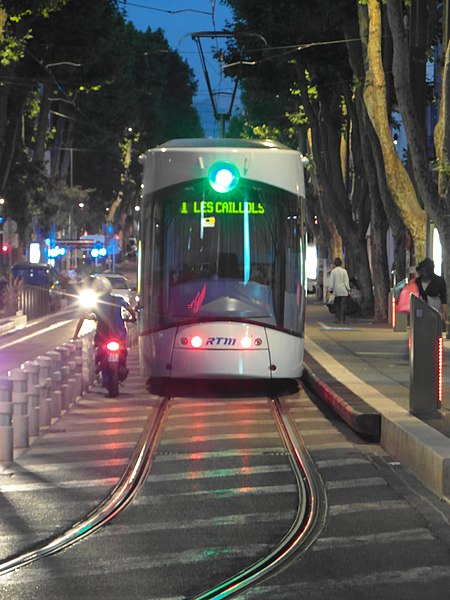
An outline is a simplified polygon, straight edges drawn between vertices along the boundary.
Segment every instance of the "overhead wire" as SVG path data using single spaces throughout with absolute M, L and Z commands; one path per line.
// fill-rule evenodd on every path
M 177 14 L 182 13 L 189 12 L 208 15 L 212 14 L 210 12 L 197 9 L 180 9 L 176 10 L 164 9 L 154 7 L 146 5 L 138 4 L 133 2 L 129 2 L 126 0 L 118 0 L 119 4 L 122 4 L 126 6 L 130 6 L 149 10 L 159 12 L 170 14 Z

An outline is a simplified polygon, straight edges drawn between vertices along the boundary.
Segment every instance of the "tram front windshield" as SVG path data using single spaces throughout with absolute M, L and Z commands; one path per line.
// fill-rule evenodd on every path
M 166 327 L 186 322 L 214 319 L 222 319 L 263 323 L 301 335 L 303 319 L 303 277 L 301 201 L 298 197 L 280 189 L 258 183 L 241 180 L 238 190 L 225 194 L 214 192 L 205 181 L 192 182 L 159 191 L 150 197 L 145 209 L 144 222 L 146 240 L 143 268 L 144 287 L 147 300 L 146 315 L 150 327 Z

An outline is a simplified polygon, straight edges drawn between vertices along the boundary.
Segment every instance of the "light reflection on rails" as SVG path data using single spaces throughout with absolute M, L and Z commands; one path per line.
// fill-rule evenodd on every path
M 281 436 L 286 447 L 293 471 L 297 482 L 299 502 L 295 519 L 289 531 L 274 549 L 268 554 L 234 576 L 195 597 L 193 600 L 217 600 L 232 597 L 259 582 L 263 579 L 278 572 L 289 564 L 289 560 L 306 552 L 318 537 L 325 523 L 327 508 L 327 501 L 324 484 L 300 437 L 296 426 L 278 398 L 273 398 L 272 403 L 272 410 Z
M 195 597 L 195 600 L 217 600 L 232 597 L 285 567 L 293 557 L 297 557 L 306 552 L 318 537 L 325 523 L 327 504 L 324 484 L 305 448 L 294 422 L 277 397 L 270 401 L 273 414 L 288 454 L 296 480 L 299 500 L 295 519 L 289 531 L 271 552 L 234 576 Z M 119 482 L 108 497 L 95 509 L 84 518 L 61 534 L 36 546 L 30 550 L 8 558 L 0 562 L 0 576 L 56 553 L 83 539 L 108 523 L 128 506 L 147 477 L 161 437 L 167 417 L 170 403 L 169 398 L 162 398 L 155 414 L 151 414 L 129 463 Z
M 4 575 L 12 571 L 58 552 L 83 539 L 108 523 L 125 509 L 133 499 L 138 490 L 146 478 L 151 466 L 163 428 L 168 409 L 169 399 L 163 398 L 156 410 L 156 413 L 150 415 L 142 434 L 124 473 L 111 493 L 88 515 L 61 534 L 37 545 L 32 549 L 10 557 L 0 562 L 0 575 Z

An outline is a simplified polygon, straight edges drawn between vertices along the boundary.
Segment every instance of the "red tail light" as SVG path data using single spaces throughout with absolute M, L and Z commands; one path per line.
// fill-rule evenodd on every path
M 444 362 L 444 355 L 443 338 L 439 336 L 438 345 L 438 399 L 439 407 L 441 406 L 443 397 L 443 384 Z
M 113 352 L 117 352 L 120 348 L 120 344 L 116 341 L 109 341 L 106 346 L 109 351 Z

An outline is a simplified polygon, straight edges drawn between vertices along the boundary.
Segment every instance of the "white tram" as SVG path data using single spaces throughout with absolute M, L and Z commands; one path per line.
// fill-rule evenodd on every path
M 229 139 L 185 139 L 170 141 L 143 154 L 143 193 L 139 258 L 139 293 L 142 304 L 140 323 L 140 349 L 142 370 L 150 382 L 177 379 L 288 379 L 301 377 L 304 348 L 305 277 L 304 266 L 304 236 L 305 198 L 304 161 L 300 153 L 273 141 Z

